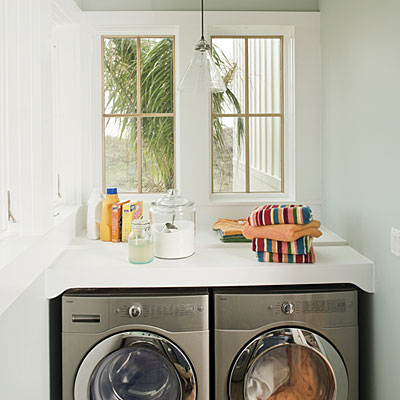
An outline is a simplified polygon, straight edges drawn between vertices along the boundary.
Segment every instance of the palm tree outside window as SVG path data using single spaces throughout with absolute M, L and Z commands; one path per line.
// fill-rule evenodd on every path
M 174 36 L 122 36 L 102 36 L 103 80 L 103 188 L 117 186 L 120 193 L 159 193 L 175 186 L 175 85 L 174 62 L 175 40 Z

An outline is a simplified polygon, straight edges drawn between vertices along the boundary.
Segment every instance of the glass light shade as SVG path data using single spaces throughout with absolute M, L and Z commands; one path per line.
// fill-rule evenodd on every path
M 187 92 L 198 92 L 208 90 L 214 93 L 220 92 L 224 92 L 226 88 L 225 84 L 221 77 L 219 70 L 215 64 L 210 53 L 211 51 L 196 47 L 194 54 L 187 69 L 184 74 L 178 87 L 179 90 Z

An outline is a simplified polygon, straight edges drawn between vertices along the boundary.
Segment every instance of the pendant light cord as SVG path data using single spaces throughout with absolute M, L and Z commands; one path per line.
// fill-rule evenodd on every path
M 201 34 L 201 39 L 204 40 L 204 15 L 203 17 L 204 11 L 203 4 L 203 0 L 201 0 L 201 23 L 202 27 Z

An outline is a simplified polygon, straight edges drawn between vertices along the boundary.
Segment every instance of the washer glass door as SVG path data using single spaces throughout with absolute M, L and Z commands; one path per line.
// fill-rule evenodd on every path
M 347 400 L 348 384 L 347 371 L 340 356 L 330 343 L 315 333 L 303 329 L 293 328 L 284 328 L 263 334 L 252 341 L 239 353 L 235 360 L 231 370 L 229 382 L 229 399 L 234 400 L 273 400 L 290 399 L 313 400 Z M 338 386 L 341 390 L 338 396 Z
M 154 333 L 136 331 L 115 334 L 98 343 L 86 356 L 80 366 L 75 381 L 74 400 L 196 400 L 196 382 L 194 372 L 190 362 L 183 352 L 171 341 Z
M 181 400 L 181 389 L 180 382 L 175 369 L 170 362 L 162 355 L 152 349 L 139 345 L 133 347 L 120 349 L 104 358 L 97 367 L 92 376 L 90 387 L 90 400 L 151 400 L 162 399 Z

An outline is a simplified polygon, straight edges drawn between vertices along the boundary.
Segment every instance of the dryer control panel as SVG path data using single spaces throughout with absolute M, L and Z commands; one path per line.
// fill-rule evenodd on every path
M 326 328 L 335 327 L 356 326 L 358 322 L 357 299 L 357 291 L 346 291 L 306 293 L 261 293 L 257 294 L 251 293 L 215 293 L 215 305 L 216 313 L 215 320 L 217 329 L 256 329 L 270 324 L 292 322 L 303 322 Z
M 274 311 L 276 315 L 282 314 L 290 315 L 295 313 L 299 314 L 318 313 L 345 313 L 349 309 L 353 308 L 353 302 L 349 301 L 345 299 L 338 299 L 324 300 L 320 299 L 318 300 L 306 300 L 302 301 L 286 300 L 282 302 L 279 301 L 274 304 L 268 304 L 267 309 L 270 311 Z

